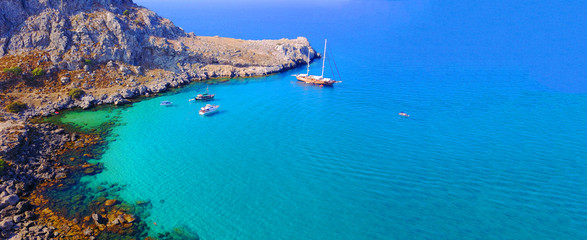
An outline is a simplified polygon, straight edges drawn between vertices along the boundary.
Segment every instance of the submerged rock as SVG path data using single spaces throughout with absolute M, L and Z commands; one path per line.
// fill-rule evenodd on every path
M 94 221 L 95 224 L 97 225 L 101 224 L 105 224 L 107 223 L 107 219 L 102 216 L 102 215 L 95 213 L 94 212 L 91 216 Z
M 104 206 L 110 206 L 114 205 L 118 203 L 118 200 L 114 199 L 109 199 L 110 200 L 106 200 L 104 203 Z
M 88 227 L 89 228 L 86 228 L 83 232 L 84 235 L 87 236 L 91 235 L 93 232 L 93 230 L 92 229 Z
M 133 223 L 136 219 L 136 217 L 134 215 L 130 214 L 124 214 L 123 217 L 125 221 L 129 223 Z
M 84 169 L 84 174 L 89 175 L 91 175 L 95 173 L 95 169 L 92 167 Z

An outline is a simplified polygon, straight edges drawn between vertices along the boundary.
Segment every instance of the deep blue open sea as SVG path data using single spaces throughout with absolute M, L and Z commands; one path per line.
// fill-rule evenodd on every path
M 305 67 L 266 77 L 210 84 L 210 92 L 216 94 L 220 112 L 208 117 L 199 116 L 196 111 L 204 104 L 187 101 L 208 85 L 195 84 L 172 93 L 138 102 L 120 112 L 121 125 L 113 130 L 113 138 L 100 162 L 104 163 L 105 172 L 85 179 L 94 182 L 108 181 L 128 185 L 121 194 L 128 201 L 149 199 L 154 204 L 149 219 L 153 233 L 183 226 L 196 232 L 204 239 L 587 239 L 587 31 L 585 27 L 587 7 L 582 1 L 343 1 L 241 1 L 144 1 L 138 2 L 197 35 L 251 39 L 307 37 L 315 49 L 322 51 L 325 37 L 344 81 L 332 88 L 309 86 L 296 82 L 292 74 L 305 72 Z M 310 71 L 319 74 L 321 63 L 317 60 Z M 174 102 L 172 106 L 159 106 L 162 99 Z M 401 110 L 410 114 L 409 119 L 398 116 Z

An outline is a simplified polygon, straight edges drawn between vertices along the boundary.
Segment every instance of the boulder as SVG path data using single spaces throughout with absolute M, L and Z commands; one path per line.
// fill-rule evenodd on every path
M 70 82 L 70 78 L 68 77 L 61 77 L 60 81 L 61 81 L 62 84 L 68 84 Z
M 0 205 L 5 205 L 3 206 L 9 205 L 13 205 L 17 204 L 20 199 L 17 195 L 13 194 L 3 197 L 1 201 L 0 200 Z
M 14 225 L 14 223 L 11 217 L 7 217 L 0 221 L 0 229 L 4 230 L 5 231 L 10 230 Z
M 101 224 L 105 224 L 107 223 L 107 219 L 100 215 L 101 214 L 93 213 L 92 215 L 92 219 L 93 219 L 95 224 L 97 225 Z
M 125 98 L 132 98 L 136 97 L 139 91 L 136 89 L 125 89 L 120 91 L 122 97 Z
M 125 99 L 119 99 L 121 100 L 117 100 L 113 103 L 116 105 L 123 105 L 129 103 L 130 103 L 130 101 Z
M 125 219 L 124 219 L 123 215 L 118 215 L 111 223 L 111 225 L 116 225 L 125 223 Z
M 31 209 L 31 204 L 27 201 L 23 201 L 19 202 L 16 206 L 17 212 L 20 213 L 27 211 Z
M 95 99 L 92 95 L 86 94 L 88 95 L 84 95 L 80 100 L 79 106 L 84 109 L 86 109 L 92 106 L 95 101 Z
M 92 229 L 88 227 L 87 229 L 86 227 L 85 231 L 84 229 L 82 233 L 86 236 L 88 236 L 92 234 L 93 233 Z
M 130 74 L 131 72 L 131 71 L 128 67 L 124 66 L 120 66 L 119 69 L 119 71 L 125 74 Z
M 26 219 L 31 220 L 37 219 L 36 218 L 36 216 L 33 211 L 29 211 L 25 212 L 25 215 L 24 215 Z
M 14 223 L 18 223 L 22 221 L 23 218 L 22 215 L 15 215 L 17 216 L 13 216 L 13 221 Z

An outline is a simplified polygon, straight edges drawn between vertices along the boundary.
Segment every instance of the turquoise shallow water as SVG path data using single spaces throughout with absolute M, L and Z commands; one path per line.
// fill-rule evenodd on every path
M 210 92 L 216 94 L 220 112 L 206 118 L 196 113 L 203 103 L 187 102 L 207 85 L 196 84 L 171 94 L 142 101 L 116 115 L 123 124 L 113 130 L 114 137 L 101 160 L 106 168 L 103 173 L 86 179 L 98 183 L 104 181 L 126 184 L 121 196 L 130 201 L 150 199 L 154 205 L 149 220 L 154 232 L 185 226 L 196 232 L 204 239 L 587 239 L 587 131 L 587 95 L 554 89 L 538 77 L 526 58 L 515 59 L 516 54 L 492 53 L 502 45 L 486 47 L 481 36 L 461 34 L 473 27 L 466 25 L 447 33 L 457 43 L 439 42 L 440 47 L 420 49 L 427 37 L 441 35 L 420 33 L 412 19 L 393 22 L 394 16 L 417 15 L 394 10 L 392 3 L 362 5 L 358 8 L 339 6 L 329 14 L 359 12 L 336 19 L 343 22 L 324 32 L 309 31 L 308 38 L 319 51 L 327 34 L 344 80 L 332 89 L 298 84 L 290 74 L 304 72 L 304 68 L 259 79 L 247 79 L 209 85 Z M 226 36 L 249 38 L 296 35 L 302 27 L 318 29 L 322 15 L 314 15 L 287 30 L 282 27 L 292 21 L 290 16 L 267 13 L 276 22 L 254 32 L 257 15 L 238 13 L 233 15 L 244 23 L 237 29 L 227 24 Z M 205 34 L 217 29 L 215 11 L 226 13 L 225 9 L 213 9 L 204 14 L 208 22 L 189 21 L 191 12 L 186 6 L 161 6 L 154 4 L 153 8 L 191 31 L 199 30 Z M 423 16 L 437 5 L 420 6 Z M 358 36 L 351 37 L 340 28 L 352 29 Z M 457 45 L 470 51 L 470 56 L 455 50 Z M 173 106 L 158 106 L 162 100 L 174 101 Z M 411 118 L 398 117 L 400 110 L 409 113 Z M 319 72 L 319 63 L 314 63 L 311 71 Z M 499 27 L 492 25 L 488 28 L 497 31 Z M 386 21 L 386 26 L 374 24 Z M 424 37 L 413 40 L 412 35 Z
M 115 128 L 116 140 L 110 144 L 102 160 L 107 169 L 94 180 L 129 184 L 121 195 L 130 201 L 149 199 L 154 203 L 150 221 L 158 223 L 153 229 L 167 230 L 179 225 L 187 226 L 206 239 L 378 239 L 477 238 L 494 239 L 511 238 L 548 239 L 555 236 L 566 239 L 579 239 L 585 236 L 586 143 L 587 127 L 577 123 L 585 118 L 585 96 L 526 90 L 501 91 L 500 79 L 523 79 L 524 75 L 487 73 L 439 73 L 444 80 L 455 74 L 459 81 L 492 80 L 489 84 L 478 82 L 474 88 L 454 86 L 428 84 L 429 94 L 421 93 L 414 97 L 407 80 L 434 78 L 438 75 L 409 72 L 392 72 L 394 81 L 383 87 L 389 91 L 372 92 L 353 87 L 356 83 L 349 81 L 332 88 L 318 88 L 297 83 L 286 73 L 258 80 L 246 80 L 210 86 L 210 91 L 217 94 L 221 112 L 208 117 L 199 116 L 196 111 L 202 104 L 187 101 L 205 86 L 196 85 L 175 94 L 143 101 L 124 111 L 121 118 L 123 125 Z M 407 119 L 397 116 L 398 111 L 407 111 L 413 116 Z M 161 100 L 173 100 L 174 106 L 158 106 Z

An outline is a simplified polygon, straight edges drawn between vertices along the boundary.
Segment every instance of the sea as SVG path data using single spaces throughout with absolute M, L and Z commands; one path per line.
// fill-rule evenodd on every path
M 324 40 L 329 39 L 325 75 L 343 81 L 331 88 L 301 84 L 291 75 L 306 72 L 306 66 L 265 77 L 223 80 L 195 83 L 117 110 L 94 110 L 69 113 L 63 120 L 94 127 L 96 119 L 116 117 L 118 124 L 113 129 L 103 156 L 95 161 L 105 165 L 103 173 L 83 178 L 90 184 L 108 182 L 125 186 L 120 194 L 126 201 L 150 201 L 153 206 L 147 219 L 153 234 L 181 226 L 197 233 L 201 239 L 383 239 L 587 239 L 587 28 L 587 6 L 581 1 L 326 0 L 322 1 L 265 0 L 173 1 L 135 0 L 188 31 L 201 36 L 218 36 L 245 39 L 272 39 L 306 37 L 318 52 L 324 51 Z M 201 117 L 197 112 L 205 103 L 188 100 L 207 88 L 217 97 L 212 103 L 220 106 L 218 113 Z M 320 74 L 323 62 L 316 60 L 311 65 L 311 74 Z M 171 106 L 159 106 L 162 100 L 173 101 Z

